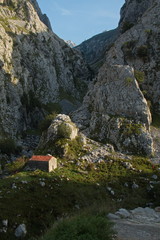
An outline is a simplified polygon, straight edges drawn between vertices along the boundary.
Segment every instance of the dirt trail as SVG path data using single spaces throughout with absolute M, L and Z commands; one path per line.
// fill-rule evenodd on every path
M 160 223 L 148 224 L 144 224 L 127 220 L 122 220 L 122 219 L 120 220 L 114 220 L 115 224 L 115 227 L 114 227 L 117 232 L 117 240 L 160 240 Z

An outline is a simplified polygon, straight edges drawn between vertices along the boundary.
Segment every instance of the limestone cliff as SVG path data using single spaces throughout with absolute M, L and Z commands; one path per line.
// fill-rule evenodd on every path
M 160 113 L 160 74 L 159 65 L 160 61 L 159 56 L 159 17 L 160 1 L 139 1 L 127 0 L 121 11 L 121 17 L 119 27 L 121 33 L 110 49 L 106 53 L 106 59 L 95 80 L 95 84 L 91 86 L 90 90 L 85 97 L 83 104 L 72 116 L 73 119 L 83 131 L 89 136 L 106 142 L 108 141 L 115 145 L 118 150 L 138 153 L 149 154 L 153 153 L 153 145 L 151 136 L 149 131 L 149 127 L 151 122 L 151 115 L 149 107 L 151 105 L 152 112 Z
M 55 35 L 50 29 L 50 25 L 44 20 L 44 16 L 41 12 L 35 0 L 1 0 L 0 3 L 0 100 L 0 137 L 15 137 L 23 131 L 31 127 L 37 127 L 38 122 L 49 112 L 61 109 L 64 112 L 68 112 L 79 105 L 87 89 L 88 80 L 90 76 L 88 69 L 81 56 L 76 50 L 72 49 L 62 40 Z
M 126 1 L 125 7 L 122 12 L 126 9 L 126 12 L 122 14 L 122 17 L 120 21 L 120 26 L 124 26 L 126 22 L 126 16 L 130 17 L 130 22 L 133 14 L 133 9 L 138 9 L 134 13 L 141 10 L 141 16 L 136 20 L 132 26 L 128 26 L 115 43 L 114 45 L 107 54 L 107 59 L 106 61 L 110 64 L 115 64 L 128 65 L 133 67 L 135 71 L 135 75 L 141 89 L 151 108 L 152 112 L 160 113 L 160 101 L 159 103 L 160 95 L 160 71 L 159 67 L 160 61 L 159 35 L 160 37 L 159 24 L 160 20 L 159 16 L 160 2 L 155 0 L 155 1 Z M 135 2 L 137 3 L 135 7 Z

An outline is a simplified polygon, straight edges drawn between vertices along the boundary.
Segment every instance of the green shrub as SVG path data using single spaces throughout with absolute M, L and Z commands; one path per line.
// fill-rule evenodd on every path
M 135 77 L 138 82 L 139 83 L 143 83 L 144 81 L 145 76 L 144 72 L 139 71 L 135 70 L 134 73 Z
M 133 134 L 140 135 L 142 131 L 142 124 L 131 123 L 127 123 L 125 126 L 125 128 L 124 135 L 127 136 L 131 136 Z
M 146 33 L 149 35 L 152 34 L 152 30 L 150 29 L 146 29 L 145 32 Z
M 124 42 L 123 46 L 121 47 L 125 47 L 131 49 L 135 46 L 136 41 L 135 40 L 131 40 L 131 41 Z
M 69 138 L 71 134 L 71 129 L 67 124 L 63 123 L 62 124 L 58 126 L 58 137 L 61 138 Z
M 126 79 L 125 77 L 125 81 L 128 85 L 129 84 L 133 82 L 133 78 L 129 77 L 127 77 Z
M 148 56 L 148 49 L 146 45 L 140 45 L 142 46 L 138 47 L 137 52 L 137 56 L 141 58 L 143 58 Z
M 60 104 L 58 103 L 54 103 L 50 102 L 46 104 L 43 104 L 42 106 L 47 112 L 51 114 L 52 112 L 61 113 L 62 110 Z
M 123 23 L 123 24 L 121 32 L 123 33 L 130 29 L 130 28 L 134 26 L 134 24 L 130 22 L 126 21 Z
M 25 165 L 27 161 L 27 158 L 23 157 L 19 157 L 21 158 L 18 158 L 13 162 L 6 165 L 7 172 L 8 170 L 10 173 L 15 172 L 22 169 Z
M 111 240 L 113 234 L 112 225 L 105 216 L 99 215 L 90 215 L 86 216 L 84 215 L 80 215 L 82 216 L 73 217 L 69 219 L 64 220 L 58 223 L 57 226 L 53 227 L 42 239 L 43 240 L 105 240 L 103 239 Z
M 51 124 L 52 122 L 55 118 L 57 114 L 56 113 L 52 113 L 52 114 L 47 115 L 44 120 L 41 121 L 38 128 L 40 131 L 41 132 L 42 132 L 48 129 L 48 128 Z
M 6 154 L 8 154 L 15 153 L 16 149 L 16 145 L 13 139 L 9 138 L 4 138 L 6 139 L 1 139 L 0 142 L 0 149 L 1 153 Z

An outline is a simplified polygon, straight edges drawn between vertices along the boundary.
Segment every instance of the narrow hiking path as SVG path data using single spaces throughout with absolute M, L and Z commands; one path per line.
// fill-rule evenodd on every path
M 108 217 L 115 223 L 114 228 L 117 234 L 116 235 L 116 240 L 160 240 L 160 207 L 157 207 L 154 209 L 148 207 L 142 208 L 143 207 L 139 207 L 132 210 L 120 209 L 114 214 L 108 214 Z
M 160 240 L 160 223 L 152 224 L 144 224 L 127 220 L 114 220 L 115 224 L 114 229 L 116 230 L 117 234 L 117 240 Z

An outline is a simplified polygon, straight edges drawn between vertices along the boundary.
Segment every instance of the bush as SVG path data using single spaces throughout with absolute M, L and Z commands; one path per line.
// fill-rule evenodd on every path
M 38 128 L 40 131 L 41 132 L 42 132 L 48 129 L 48 128 L 51 124 L 52 122 L 55 118 L 57 114 L 56 113 L 52 113 L 52 114 L 47 115 L 44 120 L 41 121 Z
M 61 138 L 69 138 L 71 134 L 71 129 L 67 124 L 63 123 L 62 124 L 58 126 L 58 137 Z
M 21 158 L 18 158 L 12 163 L 7 164 L 6 167 L 7 170 L 12 173 L 13 172 L 15 172 L 22 169 L 25 165 L 28 160 L 28 159 L 24 157 L 19 157 Z
M 88 215 L 90 216 L 80 215 L 82 216 L 74 217 L 70 219 L 63 220 L 63 221 L 58 223 L 56 227 L 51 229 L 42 239 L 43 240 L 103 240 L 105 239 L 110 240 L 112 239 L 113 231 L 111 227 L 112 225 L 105 216 L 99 215 Z
M 13 139 L 9 138 L 5 138 L 7 139 L 1 139 L 0 142 L 0 150 L 2 154 L 8 154 L 15 153 L 16 149 L 16 145 Z
M 125 23 L 124 21 L 121 32 L 123 33 L 130 29 L 130 28 L 134 26 L 134 24 L 130 22 L 126 21 Z
M 123 52 L 126 57 L 132 57 L 133 55 L 133 50 L 135 46 L 136 42 L 137 41 L 132 40 L 130 41 L 124 42 L 124 43 L 121 48 Z
M 141 58 L 147 57 L 148 55 L 148 49 L 146 45 L 141 45 L 137 50 L 137 56 Z
M 135 77 L 138 82 L 139 83 L 143 83 L 144 81 L 145 76 L 144 72 L 139 71 L 135 70 L 134 73 Z
M 129 84 L 133 82 L 133 78 L 129 77 L 127 77 L 126 79 L 125 77 L 125 81 L 128 85 Z

